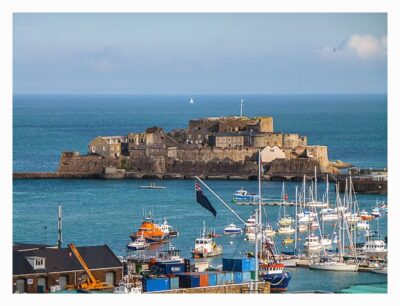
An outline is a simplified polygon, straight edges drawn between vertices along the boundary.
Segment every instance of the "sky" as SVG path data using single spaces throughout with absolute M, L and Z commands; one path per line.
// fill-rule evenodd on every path
M 345 93 L 387 93 L 387 15 L 383 13 L 309 13 L 240 13 L 232 14 L 210 13 L 158 14 L 152 13 L 13 13 L 13 89 L 15 94 L 43 93 L 70 94 L 268 94 Z

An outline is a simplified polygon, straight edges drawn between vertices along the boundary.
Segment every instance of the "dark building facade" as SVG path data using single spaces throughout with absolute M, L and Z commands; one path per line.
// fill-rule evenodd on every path
M 13 293 L 44 293 L 66 289 L 68 285 L 76 287 L 87 277 L 83 268 L 72 251 L 68 248 L 61 248 L 37 245 L 22 244 L 13 246 Z M 83 246 L 77 248 L 79 252 L 96 279 L 107 283 L 114 286 L 122 279 L 123 270 L 123 266 L 121 262 L 107 245 L 100 245 L 96 246 Z

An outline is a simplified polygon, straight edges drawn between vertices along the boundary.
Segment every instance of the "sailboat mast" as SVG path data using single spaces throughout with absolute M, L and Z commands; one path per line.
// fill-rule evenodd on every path
M 261 189 L 261 152 L 259 149 L 258 154 L 258 195 L 259 193 L 258 202 L 258 209 L 256 213 L 256 217 L 255 238 L 255 263 L 256 267 L 255 274 L 255 289 L 257 293 L 258 291 L 258 286 L 259 256 L 258 252 L 260 251 L 258 250 L 259 244 L 259 236 L 260 227 L 262 226 L 261 213 L 261 196 L 262 198 Z
M 315 194 L 314 200 L 317 201 L 317 170 L 316 165 L 314 168 L 315 172 L 314 170 L 315 174 L 315 186 L 314 190 Z
M 295 243 L 294 252 L 297 256 L 297 248 L 298 230 L 297 212 L 298 194 L 298 187 L 296 184 L 295 191 L 295 224 L 296 228 L 295 235 Z
M 327 173 L 326 178 L 326 202 L 329 206 L 329 176 Z

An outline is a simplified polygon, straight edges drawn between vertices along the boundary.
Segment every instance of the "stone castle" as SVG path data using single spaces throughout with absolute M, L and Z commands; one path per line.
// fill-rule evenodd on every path
M 257 168 L 258 152 L 260 151 L 264 174 L 272 176 L 308 175 L 313 173 L 316 166 L 318 173 L 337 173 L 339 164 L 328 161 L 328 151 L 326 146 L 314 145 L 310 147 L 307 143 L 307 137 L 296 134 L 290 134 L 273 131 L 273 117 L 246 117 L 230 116 L 195 119 L 190 121 L 187 129 L 175 129 L 167 133 L 161 127 L 151 127 L 140 133 L 132 133 L 122 136 L 98 136 L 88 144 L 88 155 L 81 155 L 76 152 L 64 152 L 61 159 L 58 173 L 65 174 L 100 174 L 117 172 L 126 177 L 138 175 L 156 175 L 164 177 L 190 176 L 197 175 L 205 177 L 219 175 L 249 177 L 257 174 Z

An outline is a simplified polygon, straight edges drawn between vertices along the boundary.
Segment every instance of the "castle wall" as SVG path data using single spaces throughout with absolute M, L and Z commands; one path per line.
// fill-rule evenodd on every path
M 233 161 L 243 161 L 249 159 L 256 160 L 255 154 L 258 152 L 258 148 L 249 147 L 235 148 L 224 148 L 208 147 L 203 148 L 185 149 L 177 149 L 177 159 L 185 161 L 185 160 L 194 161 L 204 161 L 206 162 L 215 159 L 223 160 L 224 159 L 229 159 Z

